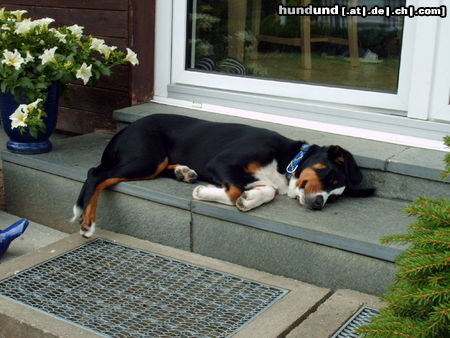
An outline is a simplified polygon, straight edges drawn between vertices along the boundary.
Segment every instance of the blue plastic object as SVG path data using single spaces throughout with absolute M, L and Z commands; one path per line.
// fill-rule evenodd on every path
M 7 228 L 6 230 L 0 231 L 0 257 L 6 252 L 11 242 L 18 237 L 24 233 L 27 228 L 30 222 L 26 219 L 21 219 Z

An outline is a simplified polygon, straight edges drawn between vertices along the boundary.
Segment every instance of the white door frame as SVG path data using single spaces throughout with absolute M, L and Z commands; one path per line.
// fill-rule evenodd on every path
M 399 86 L 397 94 L 393 94 L 297 83 L 230 76 L 189 71 L 185 70 L 186 43 L 185 45 L 187 0 L 157 0 L 156 37 L 155 96 L 168 97 L 167 85 L 177 85 L 198 86 L 228 91 L 247 93 L 256 93 L 274 97 L 304 100 L 309 103 L 315 102 L 319 105 L 327 104 L 348 105 L 380 111 L 404 111 L 409 118 L 425 120 L 431 118 L 445 119 L 439 111 L 436 97 L 446 88 L 448 97 L 449 77 L 436 70 L 434 62 L 437 45 L 441 45 L 436 38 L 438 30 L 448 32 L 448 21 L 437 17 L 428 17 L 405 18 L 403 43 L 399 79 Z M 434 6 L 445 0 L 407 0 L 407 5 L 424 6 Z M 444 64 L 445 55 L 450 55 L 448 51 L 441 47 L 437 60 Z M 439 35 L 443 40 L 444 34 Z M 430 105 L 435 108 L 430 110 Z M 433 73 L 435 77 L 433 82 Z
M 440 20 L 438 24 L 437 40 L 441 42 L 437 44 L 435 62 L 434 80 L 432 89 L 431 101 L 430 118 L 434 120 L 446 121 L 450 121 L 450 63 L 449 59 L 450 53 L 450 42 L 447 40 L 450 35 L 450 19 L 446 18 L 445 20 Z

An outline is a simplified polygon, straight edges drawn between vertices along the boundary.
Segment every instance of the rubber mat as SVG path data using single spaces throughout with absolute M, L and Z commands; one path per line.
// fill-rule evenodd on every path
M 104 336 L 125 337 L 135 336 L 168 337 L 224 337 L 233 335 L 287 294 L 287 290 L 206 268 L 138 249 L 125 246 L 102 239 L 97 239 L 0 282 L 0 295 Z

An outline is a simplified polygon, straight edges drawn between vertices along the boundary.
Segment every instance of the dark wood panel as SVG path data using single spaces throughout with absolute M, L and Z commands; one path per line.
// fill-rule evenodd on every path
M 139 66 L 131 68 L 131 82 L 130 87 L 132 104 L 136 104 L 149 101 L 153 98 L 154 90 L 154 61 L 155 39 L 155 0 L 131 0 L 129 14 L 130 19 L 129 40 L 130 48 L 137 53 L 139 61 Z
M 28 16 L 36 19 L 45 17 L 49 17 L 55 19 L 55 26 L 69 25 L 77 24 L 85 27 L 84 33 L 88 34 L 97 35 L 106 37 L 123 38 L 128 38 L 128 11 L 122 11 L 98 10 L 80 9 L 58 8 L 35 7 L 27 6 L 5 6 L 9 10 L 24 9 L 28 11 Z
M 59 107 L 58 116 L 57 129 L 61 131 L 82 134 L 89 133 L 93 132 L 97 130 L 111 130 L 115 129 L 115 124 L 111 116 L 106 116 L 98 114 L 94 112 L 80 110 L 63 107 Z
M 131 105 L 131 104 L 128 92 L 123 92 L 84 86 L 73 84 L 69 84 L 67 95 L 70 101 L 66 102 L 63 100 L 60 101 L 60 106 L 75 109 L 96 112 L 103 115 L 112 115 L 112 112 L 116 109 L 123 108 Z
M 46 7 L 51 7 L 58 8 L 56 7 L 69 8 L 92 9 L 111 10 L 128 10 L 128 0 L 6 0 L 0 2 L 0 6 L 4 6 L 4 4 L 17 5 L 37 6 Z
M 99 82 L 95 87 L 102 89 L 110 89 L 115 91 L 119 91 L 128 93 L 129 89 L 129 67 L 126 65 L 121 65 L 113 69 L 113 74 L 108 77 L 102 77 Z M 81 80 L 78 80 L 73 83 L 81 86 L 83 85 Z

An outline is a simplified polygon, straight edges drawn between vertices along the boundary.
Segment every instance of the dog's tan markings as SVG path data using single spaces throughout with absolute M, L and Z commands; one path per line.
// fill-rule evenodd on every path
M 180 164 L 171 164 L 173 165 L 169 165 L 165 168 L 168 170 L 174 170 L 178 167 L 182 165 Z
M 244 170 L 247 173 L 254 174 L 259 170 L 261 169 L 261 165 L 257 162 L 253 161 L 251 162 L 250 162 Z
M 113 185 L 124 181 L 139 180 L 152 179 L 159 175 L 168 165 L 168 158 L 165 158 L 158 166 L 156 170 L 152 175 L 141 178 L 134 179 L 126 178 L 111 178 L 107 179 L 99 184 L 96 188 L 92 197 L 83 215 L 82 220 L 81 226 L 84 230 L 88 230 L 95 221 L 96 217 L 96 210 L 100 194 L 103 190 Z
M 99 197 L 101 192 L 108 187 L 123 181 L 129 180 L 124 178 L 111 178 L 104 181 L 97 186 L 89 204 L 88 205 L 84 214 L 83 215 L 81 226 L 86 230 L 90 229 L 91 224 L 95 222 L 96 216 L 96 210 L 98 202 Z
M 314 164 L 313 167 L 315 169 L 326 169 L 327 167 L 325 164 L 321 163 L 316 163 L 318 164 Z
M 243 191 L 241 189 L 234 185 L 230 185 L 232 186 L 227 187 L 225 191 L 229 198 L 232 203 L 235 204 L 237 200 L 241 195 Z
M 305 191 L 309 194 L 316 193 L 323 191 L 323 186 L 317 174 L 314 170 L 310 168 L 305 168 L 301 173 L 299 178 L 296 183 L 297 188 L 298 187 L 304 187 Z

